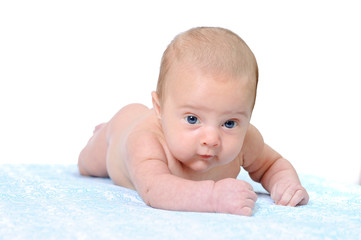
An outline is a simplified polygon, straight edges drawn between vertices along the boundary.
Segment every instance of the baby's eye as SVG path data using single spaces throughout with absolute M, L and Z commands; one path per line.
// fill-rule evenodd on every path
M 199 123 L 199 121 L 197 117 L 191 115 L 186 117 L 186 121 L 190 124 L 195 124 Z
M 237 126 L 237 123 L 236 122 L 232 120 L 229 120 L 225 122 L 222 126 L 225 126 L 227 128 L 233 128 Z

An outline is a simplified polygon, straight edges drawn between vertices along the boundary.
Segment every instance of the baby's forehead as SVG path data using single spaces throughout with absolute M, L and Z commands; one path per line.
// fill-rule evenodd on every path
M 209 66 L 191 62 L 181 62 L 177 61 L 177 63 L 174 63 L 169 72 L 166 81 L 177 81 L 181 82 L 185 80 L 185 79 L 200 78 L 205 82 L 209 81 L 213 81 L 221 83 L 227 83 L 236 85 L 240 85 L 240 84 L 244 86 L 248 85 L 252 85 L 252 77 L 247 75 L 246 73 L 242 73 L 238 72 L 238 74 L 234 74 L 234 72 L 231 72 L 226 69 L 216 69 Z

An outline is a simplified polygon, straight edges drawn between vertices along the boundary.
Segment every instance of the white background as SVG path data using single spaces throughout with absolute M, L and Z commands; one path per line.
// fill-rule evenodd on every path
M 196 26 L 219 26 L 231 29 L 242 37 L 252 49 L 259 63 L 260 75 L 258 97 L 252 121 L 259 128 L 267 142 L 292 162 L 298 171 L 350 183 L 358 183 L 361 166 L 360 65 L 361 61 L 360 8 L 355 1 L 252 1 L 77 1 L 0 1 L 0 163 L 76 163 L 78 154 L 89 138 L 95 125 L 108 120 L 123 106 L 129 103 L 138 102 L 151 106 L 150 92 L 155 89 L 161 55 L 169 42 L 180 32 Z

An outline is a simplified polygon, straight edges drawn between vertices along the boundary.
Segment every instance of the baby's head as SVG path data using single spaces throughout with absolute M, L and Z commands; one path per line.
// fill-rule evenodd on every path
M 195 28 L 179 35 L 173 40 L 166 50 L 163 56 L 157 89 L 157 93 L 153 92 L 153 105 L 160 122 L 167 145 L 173 156 L 187 169 L 198 172 L 204 172 L 216 166 L 224 165 L 235 159 L 241 150 L 246 134 L 255 101 L 258 73 L 255 57 L 243 40 L 229 30 L 218 28 Z
M 255 57 L 250 49 L 244 41 L 239 36 L 227 29 L 212 27 L 200 27 L 191 29 L 178 35 L 169 45 L 165 51 L 162 58 L 157 88 L 157 92 L 160 104 L 166 100 L 168 75 L 169 71 L 174 67 L 181 67 L 185 70 L 189 67 L 200 69 L 204 74 L 215 76 L 222 74 L 227 76 L 231 79 L 248 79 L 250 90 L 254 92 L 252 110 L 255 102 L 258 79 L 258 67 Z

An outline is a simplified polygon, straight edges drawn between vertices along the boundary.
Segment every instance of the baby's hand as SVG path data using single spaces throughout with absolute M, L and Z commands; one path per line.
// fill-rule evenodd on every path
M 230 178 L 226 178 L 215 183 L 214 188 L 212 194 L 212 201 L 215 212 L 236 214 L 240 215 L 251 216 L 257 197 L 256 193 L 253 190 L 252 186 L 247 182 Z
M 271 197 L 277 205 L 290 206 L 304 205 L 308 203 L 309 197 L 307 191 L 299 183 L 285 182 L 279 182 L 274 185 L 271 192 Z

